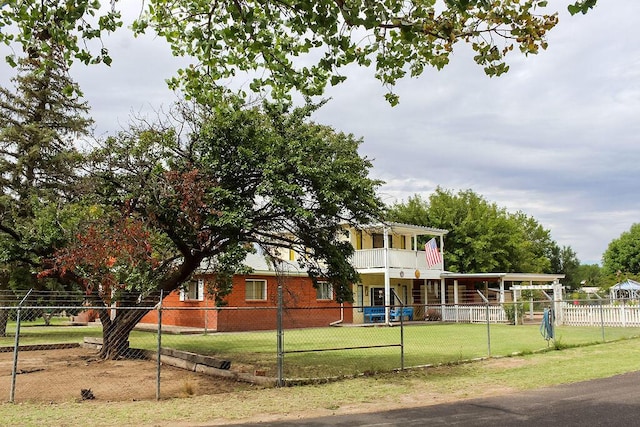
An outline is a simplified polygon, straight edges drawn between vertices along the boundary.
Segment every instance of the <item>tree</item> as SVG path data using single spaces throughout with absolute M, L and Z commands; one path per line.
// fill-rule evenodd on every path
M 371 161 L 358 155 L 359 139 L 307 121 L 316 105 L 290 110 L 280 104 L 249 108 L 233 103 L 211 109 L 183 110 L 190 132 L 182 136 L 175 125 L 143 123 L 106 140 L 104 146 L 92 155 L 95 162 L 90 180 L 95 186 L 91 199 L 99 201 L 71 244 L 57 252 L 46 274 L 72 278 L 84 283 L 94 304 L 101 304 L 100 318 L 103 324 L 103 357 L 112 358 L 126 356 L 128 335 L 137 322 L 157 301 L 156 295 L 160 290 L 166 294 L 179 288 L 195 270 L 207 264 L 216 276 L 214 294 L 220 300 L 231 288 L 230 276 L 239 270 L 246 255 L 258 245 L 277 258 L 276 248 L 291 248 L 304 255 L 300 264 L 314 280 L 321 278 L 331 283 L 338 301 L 351 301 L 350 287 L 358 278 L 348 259 L 354 249 L 339 237 L 344 223 L 363 224 L 379 219 L 382 205 L 375 192 L 379 182 L 368 178 Z M 116 301 L 119 308 L 114 319 L 109 316 L 111 305 Z
M 142 4 L 143 11 L 132 27 L 136 33 L 152 30 L 170 44 L 173 54 L 194 58 L 194 65 L 180 71 L 171 85 L 181 85 L 188 96 L 210 97 L 221 81 L 233 77 L 239 72 L 249 72 L 255 77 L 251 88 L 258 91 L 270 86 L 276 99 L 295 89 L 306 95 L 319 95 L 327 84 L 336 84 L 346 79 L 339 69 L 353 63 L 363 66 L 375 65 L 375 76 L 389 88 L 406 75 L 419 76 L 426 67 L 442 68 L 447 64 L 454 45 L 460 41 L 468 42 L 475 52 L 474 60 L 491 76 L 501 74 L 509 70 L 504 58 L 515 48 L 525 54 L 534 54 L 547 47 L 546 34 L 558 23 L 557 13 L 546 12 L 547 0 L 491 2 L 487 0 L 446 0 L 442 3 L 413 1 L 409 2 L 394 1 L 382 2 L 316 0 L 312 1 L 278 2 L 244 0 L 213 2 L 151 0 Z M 85 63 L 111 63 L 108 50 L 103 43 L 90 43 L 106 33 L 117 30 L 122 24 L 117 2 L 113 1 L 109 10 L 101 9 L 100 2 L 87 0 L 30 2 L 8 0 L 3 3 L 0 16 L 0 42 L 17 43 L 32 57 L 37 57 L 59 43 L 64 46 L 67 60 L 77 59 Z M 571 14 L 584 13 L 595 6 L 596 0 L 585 0 L 569 5 Z M 386 96 L 393 105 L 399 99 L 390 91 Z
M 45 57 L 25 58 L 19 62 L 18 74 L 13 80 L 15 87 L 11 90 L 0 86 L 0 229 L 0 264 L 4 270 L 3 285 L 11 289 L 46 288 L 60 288 L 60 283 L 37 280 L 36 275 L 44 257 L 50 256 L 61 243 L 62 233 L 58 226 L 63 223 L 61 206 L 74 198 L 74 178 L 83 158 L 74 146 L 76 139 L 87 134 L 92 121 L 86 117 L 88 106 L 79 99 L 77 87 L 69 76 L 66 64 L 63 60 L 62 49 L 58 47 L 48 52 Z M 6 317 L 0 312 L 0 335 L 5 333 Z
M 576 275 L 578 280 L 582 287 L 600 287 L 603 285 L 603 281 L 602 268 L 597 264 L 582 264 L 578 266 Z
M 581 281 L 587 279 L 581 277 L 580 272 L 587 273 L 586 269 L 580 269 L 581 265 L 576 253 L 571 247 L 567 246 L 560 247 L 554 243 L 552 248 L 551 261 L 551 271 L 557 273 L 565 274 L 565 278 L 562 283 L 571 290 L 577 290 L 582 286 Z
M 603 272 L 606 274 L 626 273 L 635 274 L 640 274 L 640 222 L 632 225 L 628 231 L 622 233 L 618 238 L 611 241 L 603 255 Z
M 470 190 L 460 191 L 456 194 L 438 187 L 426 201 L 418 195 L 412 197 L 405 203 L 397 203 L 390 207 L 388 216 L 390 220 L 445 229 L 449 230 L 445 243 L 444 260 L 448 270 L 459 272 L 550 272 L 550 252 L 555 243 L 551 240 L 549 231 L 544 229 L 536 220 L 520 212 L 513 215 Z

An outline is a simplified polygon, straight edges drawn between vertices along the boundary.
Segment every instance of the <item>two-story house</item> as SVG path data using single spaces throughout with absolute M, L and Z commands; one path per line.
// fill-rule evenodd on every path
M 428 264 L 424 247 L 420 247 L 418 237 L 425 235 L 436 238 L 436 251 L 441 254 L 443 250 L 443 237 L 448 231 L 433 228 L 392 223 L 387 223 L 358 228 L 348 228 L 344 236 L 354 247 L 355 251 L 351 261 L 361 276 L 361 282 L 353 284 L 354 304 L 340 304 L 336 302 L 330 284 L 321 282 L 316 289 L 306 272 L 297 270 L 297 254 L 291 250 L 280 250 L 280 258 L 286 261 L 284 271 L 278 271 L 259 253 L 249 255 L 244 263 L 252 269 L 252 274 L 234 276 L 232 293 L 225 297 L 226 306 L 216 309 L 207 288 L 212 276 L 204 271 L 195 275 L 193 280 L 185 285 L 183 289 L 166 296 L 163 302 L 163 324 L 201 328 L 213 331 L 227 331 L 275 329 L 277 320 L 278 287 L 282 284 L 283 294 L 283 305 L 286 309 L 282 320 L 284 327 L 305 327 L 324 326 L 337 323 L 364 323 L 363 306 L 375 306 L 386 307 L 403 304 L 423 304 L 440 282 L 440 276 L 444 269 L 444 263 Z M 157 312 L 151 312 L 143 318 L 142 323 L 157 323 Z M 417 310 L 412 318 L 423 318 L 423 313 Z M 388 309 L 382 320 L 390 321 Z

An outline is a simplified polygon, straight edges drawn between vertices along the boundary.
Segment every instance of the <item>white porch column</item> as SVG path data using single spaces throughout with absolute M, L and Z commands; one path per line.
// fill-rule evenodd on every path
M 384 288 L 385 296 L 384 294 L 385 314 L 385 323 L 390 323 L 390 308 L 389 308 L 391 299 L 390 288 L 390 271 L 389 260 L 388 233 L 388 229 L 385 225 L 383 228 L 383 237 L 384 259 Z
M 500 280 L 500 284 L 499 301 L 501 304 L 505 302 L 505 293 L 504 282 L 504 278 L 501 277 Z
M 443 278 L 441 278 L 440 290 L 440 294 L 441 304 L 444 306 L 446 303 L 446 288 L 445 279 Z
M 454 303 L 456 306 L 459 302 L 459 284 L 457 279 L 455 279 L 454 282 Z
M 445 271 L 444 254 L 444 241 L 443 236 L 439 236 L 440 249 L 440 253 L 442 258 L 442 271 Z
M 459 284 L 457 279 L 454 279 L 454 296 L 455 314 L 455 318 L 456 324 L 459 320 L 458 308 L 459 298 Z
M 425 306 L 425 311 L 428 304 L 428 283 L 427 279 L 423 279 L 423 283 L 424 297 L 423 303 Z

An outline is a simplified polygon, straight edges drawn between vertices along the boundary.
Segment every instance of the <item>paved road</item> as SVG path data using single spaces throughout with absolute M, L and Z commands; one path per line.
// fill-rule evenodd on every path
M 277 426 L 402 426 L 406 427 L 413 426 L 560 426 L 564 427 L 577 426 L 614 426 L 619 427 L 640 426 L 640 371 L 608 378 L 540 389 L 504 396 L 460 401 L 454 403 L 372 413 L 334 416 L 294 421 L 284 421 L 242 425 Z

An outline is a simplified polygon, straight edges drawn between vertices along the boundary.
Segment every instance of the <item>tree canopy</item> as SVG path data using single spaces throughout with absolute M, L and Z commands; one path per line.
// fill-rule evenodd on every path
M 406 75 L 419 76 L 426 67 L 441 68 L 447 64 L 454 45 L 460 41 L 470 44 L 475 53 L 474 60 L 490 75 L 500 75 L 508 70 L 505 59 L 509 52 L 517 50 L 525 54 L 534 54 L 547 47 L 546 34 L 558 23 L 557 12 L 550 11 L 546 0 L 510 0 L 495 2 L 486 0 L 402 1 L 373 2 L 357 0 L 321 0 L 292 2 L 239 0 L 235 1 L 151 0 L 140 3 L 141 13 L 131 27 L 136 34 L 151 30 L 165 39 L 175 55 L 193 58 L 193 65 L 183 69 L 170 83 L 182 87 L 188 96 L 211 96 L 223 81 L 241 72 L 250 72 L 253 77 L 252 89 L 259 91 L 269 87 L 277 99 L 295 89 L 306 95 L 319 95 L 328 84 L 337 84 L 346 78 L 340 70 L 350 63 L 375 67 L 375 77 L 389 88 Z M 121 12 L 124 2 L 111 1 L 111 8 L 105 8 L 96 0 L 26 2 L 18 0 L 7 0 L 2 3 L 0 17 L 0 42 L 17 45 L 32 58 L 40 56 L 54 45 L 63 45 L 67 61 L 78 60 L 85 63 L 111 63 L 108 46 L 103 40 L 104 35 L 122 26 Z M 596 4 L 596 0 L 584 0 L 568 6 L 570 13 L 584 13 Z M 397 96 L 390 92 L 386 96 L 392 104 L 397 102 Z M 7 60 L 14 63 L 16 58 L 9 56 Z
M 290 110 L 281 104 L 247 108 L 233 102 L 213 109 L 182 109 L 184 123 L 143 123 L 108 139 L 94 154 L 86 203 L 96 202 L 70 243 L 55 254 L 45 275 L 70 277 L 86 286 L 93 301 L 105 307 L 101 315 L 105 339 L 103 357 L 116 357 L 122 354 L 128 333 L 147 311 L 134 308 L 155 306 L 159 290 L 166 294 L 179 288 L 197 269 L 205 267 L 215 274 L 214 294 L 220 301 L 231 289 L 231 276 L 242 269 L 242 261 L 257 245 L 277 258 L 276 248 L 290 248 L 303 255 L 299 263 L 313 279 L 321 278 L 331 283 L 338 301 L 351 301 L 351 284 L 357 281 L 357 273 L 348 260 L 354 248 L 339 237 L 344 223 L 363 224 L 379 219 L 382 205 L 375 192 L 380 182 L 368 178 L 371 162 L 356 152 L 361 140 L 307 120 L 316 105 Z M 112 320 L 107 309 L 115 299 L 122 309 Z M 181 125 L 190 131 L 179 132 Z
M 635 274 L 640 274 L 640 223 L 636 223 L 631 226 L 629 230 L 622 233 L 618 238 L 611 241 L 608 246 L 603 255 L 603 272 L 606 274 L 626 273 Z
M 438 187 L 426 200 L 417 195 L 402 203 L 397 203 L 390 207 L 387 218 L 395 221 L 441 228 L 449 230 L 445 243 L 444 259 L 447 270 L 464 273 L 503 272 L 566 273 L 568 267 L 579 263 L 570 248 L 560 249 L 550 236 L 550 232 L 542 227 L 535 219 L 521 212 L 512 214 L 485 199 L 471 190 L 465 190 L 455 193 Z

